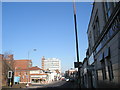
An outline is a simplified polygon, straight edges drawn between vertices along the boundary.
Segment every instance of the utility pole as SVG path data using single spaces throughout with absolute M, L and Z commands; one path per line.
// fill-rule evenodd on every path
M 74 19 L 75 31 L 76 43 L 76 48 L 77 60 L 78 65 L 79 64 L 79 54 L 78 45 L 78 41 L 77 30 L 77 26 L 76 15 L 76 11 L 75 2 L 73 0 L 73 4 L 74 14 Z M 78 66 L 78 88 L 81 88 L 81 80 L 80 71 L 80 67 Z
M 27 80 L 27 83 L 26 87 L 30 86 L 29 85 L 28 81 L 29 83 L 29 71 L 28 71 L 26 76 Z M 30 51 L 28 51 L 28 60 L 30 60 Z M 36 51 L 38 49 L 33 49 L 33 51 Z

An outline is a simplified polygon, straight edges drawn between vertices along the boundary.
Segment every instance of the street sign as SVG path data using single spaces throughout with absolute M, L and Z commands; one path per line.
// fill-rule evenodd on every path
M 12 71 L 8 71 L 8 78 L 12 78 Z
M 74 66 L 75 68 L 82 67 L 82 63 L 80 62 L 74 62 Z

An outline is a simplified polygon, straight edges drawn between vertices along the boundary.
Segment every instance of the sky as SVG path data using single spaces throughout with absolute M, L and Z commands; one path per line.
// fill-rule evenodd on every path
M 31 59 L 33 63 L 33 66 L 37 66 L 41 67 L 41 59 L 43 56 L 47 59 L 48 58 L 57 58 L 61 60 L 62 71 L 64 72 L 64 71 L 74 67 L 74 62 L 78 60 L 74 59 L 76 58 L 75 37 L 74 26 L 73 5 L 71 2 L 3 2 L 2 5 L 2 53 L 8 52 L 14 54 L 14 58 L 15 60 L 22 59 L 28 59 L 28 51 L 29 53 L 29 59 Z M 88 46 L 87 34 L 87 30 L 91 14 L 92 8 L 92 6 L 90 2 L 78 2 L 76 3 L 77 23 L 78 34 L 79 46 L 79 50 L 80 62 L 81 60 L 82 62 L 85 57 L 86 50 Z M 36 48 L 36 51 L 32 50 Z
M 2 2 L 0 2 L 0 53 L 2 53 Z

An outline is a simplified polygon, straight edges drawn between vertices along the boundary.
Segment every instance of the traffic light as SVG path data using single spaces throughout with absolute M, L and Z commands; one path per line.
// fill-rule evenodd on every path
M 8 78 L 12 78 L 12 71 L 8 71 Z

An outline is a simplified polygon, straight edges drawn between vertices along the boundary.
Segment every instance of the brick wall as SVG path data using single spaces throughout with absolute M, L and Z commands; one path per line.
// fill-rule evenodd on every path
M 30 71 L 26 69 L 27 70 L 16 70 L 15 76 L 19 76 L 20 78 L 20 83 L 25 83 L 30 82 Z M 28 77 L 27 78 L 27 76 L 28 76 Z
M 32 61 L 30 60 L 14 60 L 16 69 L 29 69 L 27 68 L 32 67 Z
M 30 82 L 30 77 L 29 73 L 30 73 L 28 68 L 32 67 L 32 62 L 33 61 L 29 60 L 23 59 L 25 60 L 17 60 L 13 61 L 15 62 L 15 76 L 19 76 L 20 78 L 20 83 L 25 83 Z M 28 75 L 28 78 L 25 76 Z

